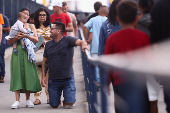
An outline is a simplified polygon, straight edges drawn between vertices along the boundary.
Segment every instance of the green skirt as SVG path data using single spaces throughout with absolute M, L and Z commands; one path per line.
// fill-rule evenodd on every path
M 28 55 L 27 51 L 22 49 L 20 42 L 18 41 L 17 49 L 18 51 L 18 55 L 14 55 L 16 54 L 13 52 L 11 58 L 11 74 L 10 87 L 10 91 L 15 91 L 20 90 L 21 93 L 25 93 L 25 90 L 32 92 L 30 93 L 35 93 L 41 91 L 42 89 L 36 66 L 36 64 L 34 64 L 29 61 L 28 60 Z

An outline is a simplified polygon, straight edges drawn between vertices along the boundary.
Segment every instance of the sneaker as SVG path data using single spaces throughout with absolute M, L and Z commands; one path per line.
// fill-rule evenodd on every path
M 75 106 L 75 104 L 71 105 L 65 105 L 64 107 L 68 109 L 73 109 Z
M 29 100 L 26 100 L 26 107 L 30 108 L 34 108 L 34 104 Z
M 13 105 L 12 103 L 11 109 L 18 109 L 20 106 L 20 102 L 19 101 L 15 101 Z
M 17 56 L 18 54 L 17 48 L 13 48 L 13 51 Z
M 73 105 L 69 105 L 64 102 L 66 101 L 63 101 L 63 106 L 68 109 L 71 109 L 75 107 L 75 102 Z

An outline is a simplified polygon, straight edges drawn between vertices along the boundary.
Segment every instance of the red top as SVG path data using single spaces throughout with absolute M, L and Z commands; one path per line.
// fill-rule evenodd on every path
M 105 48 L 105 54 L 107 54 L 122 53 L 126 52 L 140 48 L 145 46 L 150 45 L 149 37 L 144 32 L 134 29 L 124 29 L 119 31 L 118 31 L 109 36 L 109 38 L 107 40 Z M 113 74 L 114 82 L 115 85 L 117 85 L 123 82 L 122 77 L 121 79 L 118 72 L 117 72 Z
M 69 22 L 70 23 L 71 23 L 71 19 L 70 18 L 67 14 L 62 12 L 62 13 L 58 15 L 55 13 L 51 15 L 51 23 L 55 22 L 55 21 L 59 22 L 63 22 L 67 28 Z M 64 36 L 67 36 L 66 32 L 65 31 Z

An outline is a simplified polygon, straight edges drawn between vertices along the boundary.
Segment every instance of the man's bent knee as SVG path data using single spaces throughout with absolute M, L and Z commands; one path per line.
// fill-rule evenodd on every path
M 58 106 L 50 106 L 53 108 L 58 108 Z

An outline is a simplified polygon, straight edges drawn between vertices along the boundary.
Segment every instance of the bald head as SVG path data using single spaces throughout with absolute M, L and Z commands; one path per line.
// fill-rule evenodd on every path
M 99 15 L 103 16 L 107 16 L 108 12 L 108 7 L 103 5 L 103 6 L 100 7 L 99 11 Z

